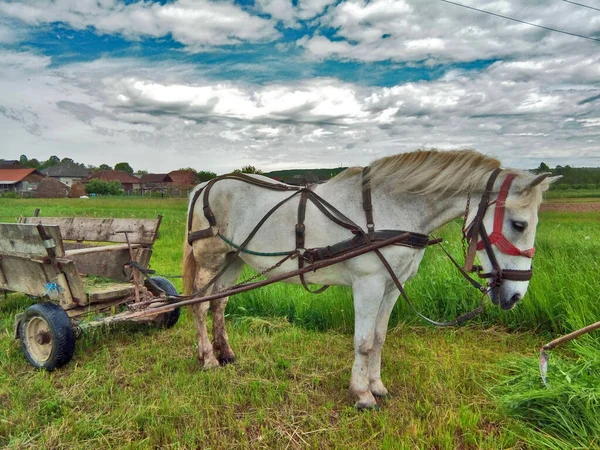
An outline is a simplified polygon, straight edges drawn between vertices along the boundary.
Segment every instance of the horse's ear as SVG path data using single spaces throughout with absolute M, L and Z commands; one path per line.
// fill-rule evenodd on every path
M 527 184 L 523 190 L 526 191 L 533 189 L 536 186 L 540 184 L 545 180 L 547 179 L 548 181 L 548 185 L 556 181 L 561 178 L 562 178 L 562 175 L 554 176 L 550 177 L 551 173 L 550 172 L 546 172 L 538 175 L 532 181 Z

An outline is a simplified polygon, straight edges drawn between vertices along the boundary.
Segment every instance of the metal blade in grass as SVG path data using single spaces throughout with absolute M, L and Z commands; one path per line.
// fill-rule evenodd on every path
M 600 321 L 593 324 L 587 326 L 568 334 L 558 338 L 550 342 L 543 346 L 540 350 L 540 372 L 544 385 L 546 385 L 546 378 L 548 366 L 549 357 L 545 351 L 546 350 L 550 350 L 562 343 L 567 342 L 580 336 L 600 328 Z
M 547 372 L 548 368 L 549 356 L 545 351 L 543 348 L 540 351 L 539 368 L 541 377 L 544 385 L 547 386 Z

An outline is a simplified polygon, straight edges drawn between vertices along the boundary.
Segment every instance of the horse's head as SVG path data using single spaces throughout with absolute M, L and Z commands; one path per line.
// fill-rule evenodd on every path
M 535 252 L 534 244 L 538 215 L 538 210 L 542 200 L 542 193 L 549 188 L 549 184 L 561 177 L 548 177 L 549 174 L 534 175 L 527 172 L 515 171 L 507 171 L 505 176 L 501 171 L 495 171 L 489 181 L 478 210 L 472 218 L 466 235 L 470 243 L 466 266 L 470 269 L 476 249 L 484 271 L 479 275 L 489 279 L 489 294 L 493 303 L 505 310 L 511 309 L 526 293 L 532 273 L 531 260 Z

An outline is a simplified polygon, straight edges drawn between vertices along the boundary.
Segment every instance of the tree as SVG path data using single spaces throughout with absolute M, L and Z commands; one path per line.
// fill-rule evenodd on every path
M 139 177 L 141 177 L 143 175 L 147 175 L 148 173 L 148 171 L 146 170 L 139 170 L 135 172 L 135 175 Z
M 258 174 L 263 174 L 263 171 L 259 169 L 256 169 L 254 166 L 248 165 L 246 166 L 245 166 L 240 169 L 236 169 L 233 173 L 239 173 Z
M 102 164 L 97 168 L 100 170 L 112 170 L 111 166 L 110 166 L 106 164 Z
M 197 171 L 198 182 L 204 182 L 214 178 L 217 176 L 216 173 L 208 171 L 199 171 L 198 173 Z
M 74 160 L 72 158 L 68 158 L 66 157 L 61 160 L 61 163 L 74 163 Z
M 133 174 L 134 171 L 132 167 L 126 162 L 120 162 L 116 164 L 115 163 L 114 170 L 120 170 L 128 173 Z
M 49 159 L 43 164 L 47 164 L 48 167 L 56 165 L 60 163 L 60 159 L 55 155 L 50 156 L 52 157 L 47 158 Z
M 546 163 L 542 162 L 541 161 L 540 165 L 537 170 L 538 172 L 539 173 L 550 172 L 550 168 Z
M 24 164 L 26 167 L 38 169 L 41 165 L 39 161 L 35 158 L 33 158 L 29 160 Z
M 85 191 L 89 194 L 93 193 L 103 195 L 119 195 L 121 192 L 121 184 L 117 181 L 106 181 L 98 179 L 91 179 L 85 186 Z
M 25 154 L 21 155 L 19 159 L 20 163 L 25 164 L 28 162 L 28 158 Z

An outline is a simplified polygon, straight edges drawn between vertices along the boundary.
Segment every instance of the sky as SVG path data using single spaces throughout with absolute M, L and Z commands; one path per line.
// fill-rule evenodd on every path
M 136 170 L 163 173 L 185 167 L 222 173 L 250 164 L 264 171 L 294 168 L 317 168 L 365 165 L 380 157 L 420 149 L 448 149 L 471 148 L 500 159 L 505 167 L 536 168 L 543 162 L 549 165 L 600 167 L 600 0 L 499 0 L 464 0 L 457 2 L 470 9 L 442 0 L 201 0 L 143 1 L 117 0 L 0 0 L 0 158 L 17 159 L 23 154 L 43 161 L 52 155 L 91 165 L 129 163 Z M 501 15 L 540 26 L 510 21 Z M 554 28 L 580 37 L 539 27 Z

